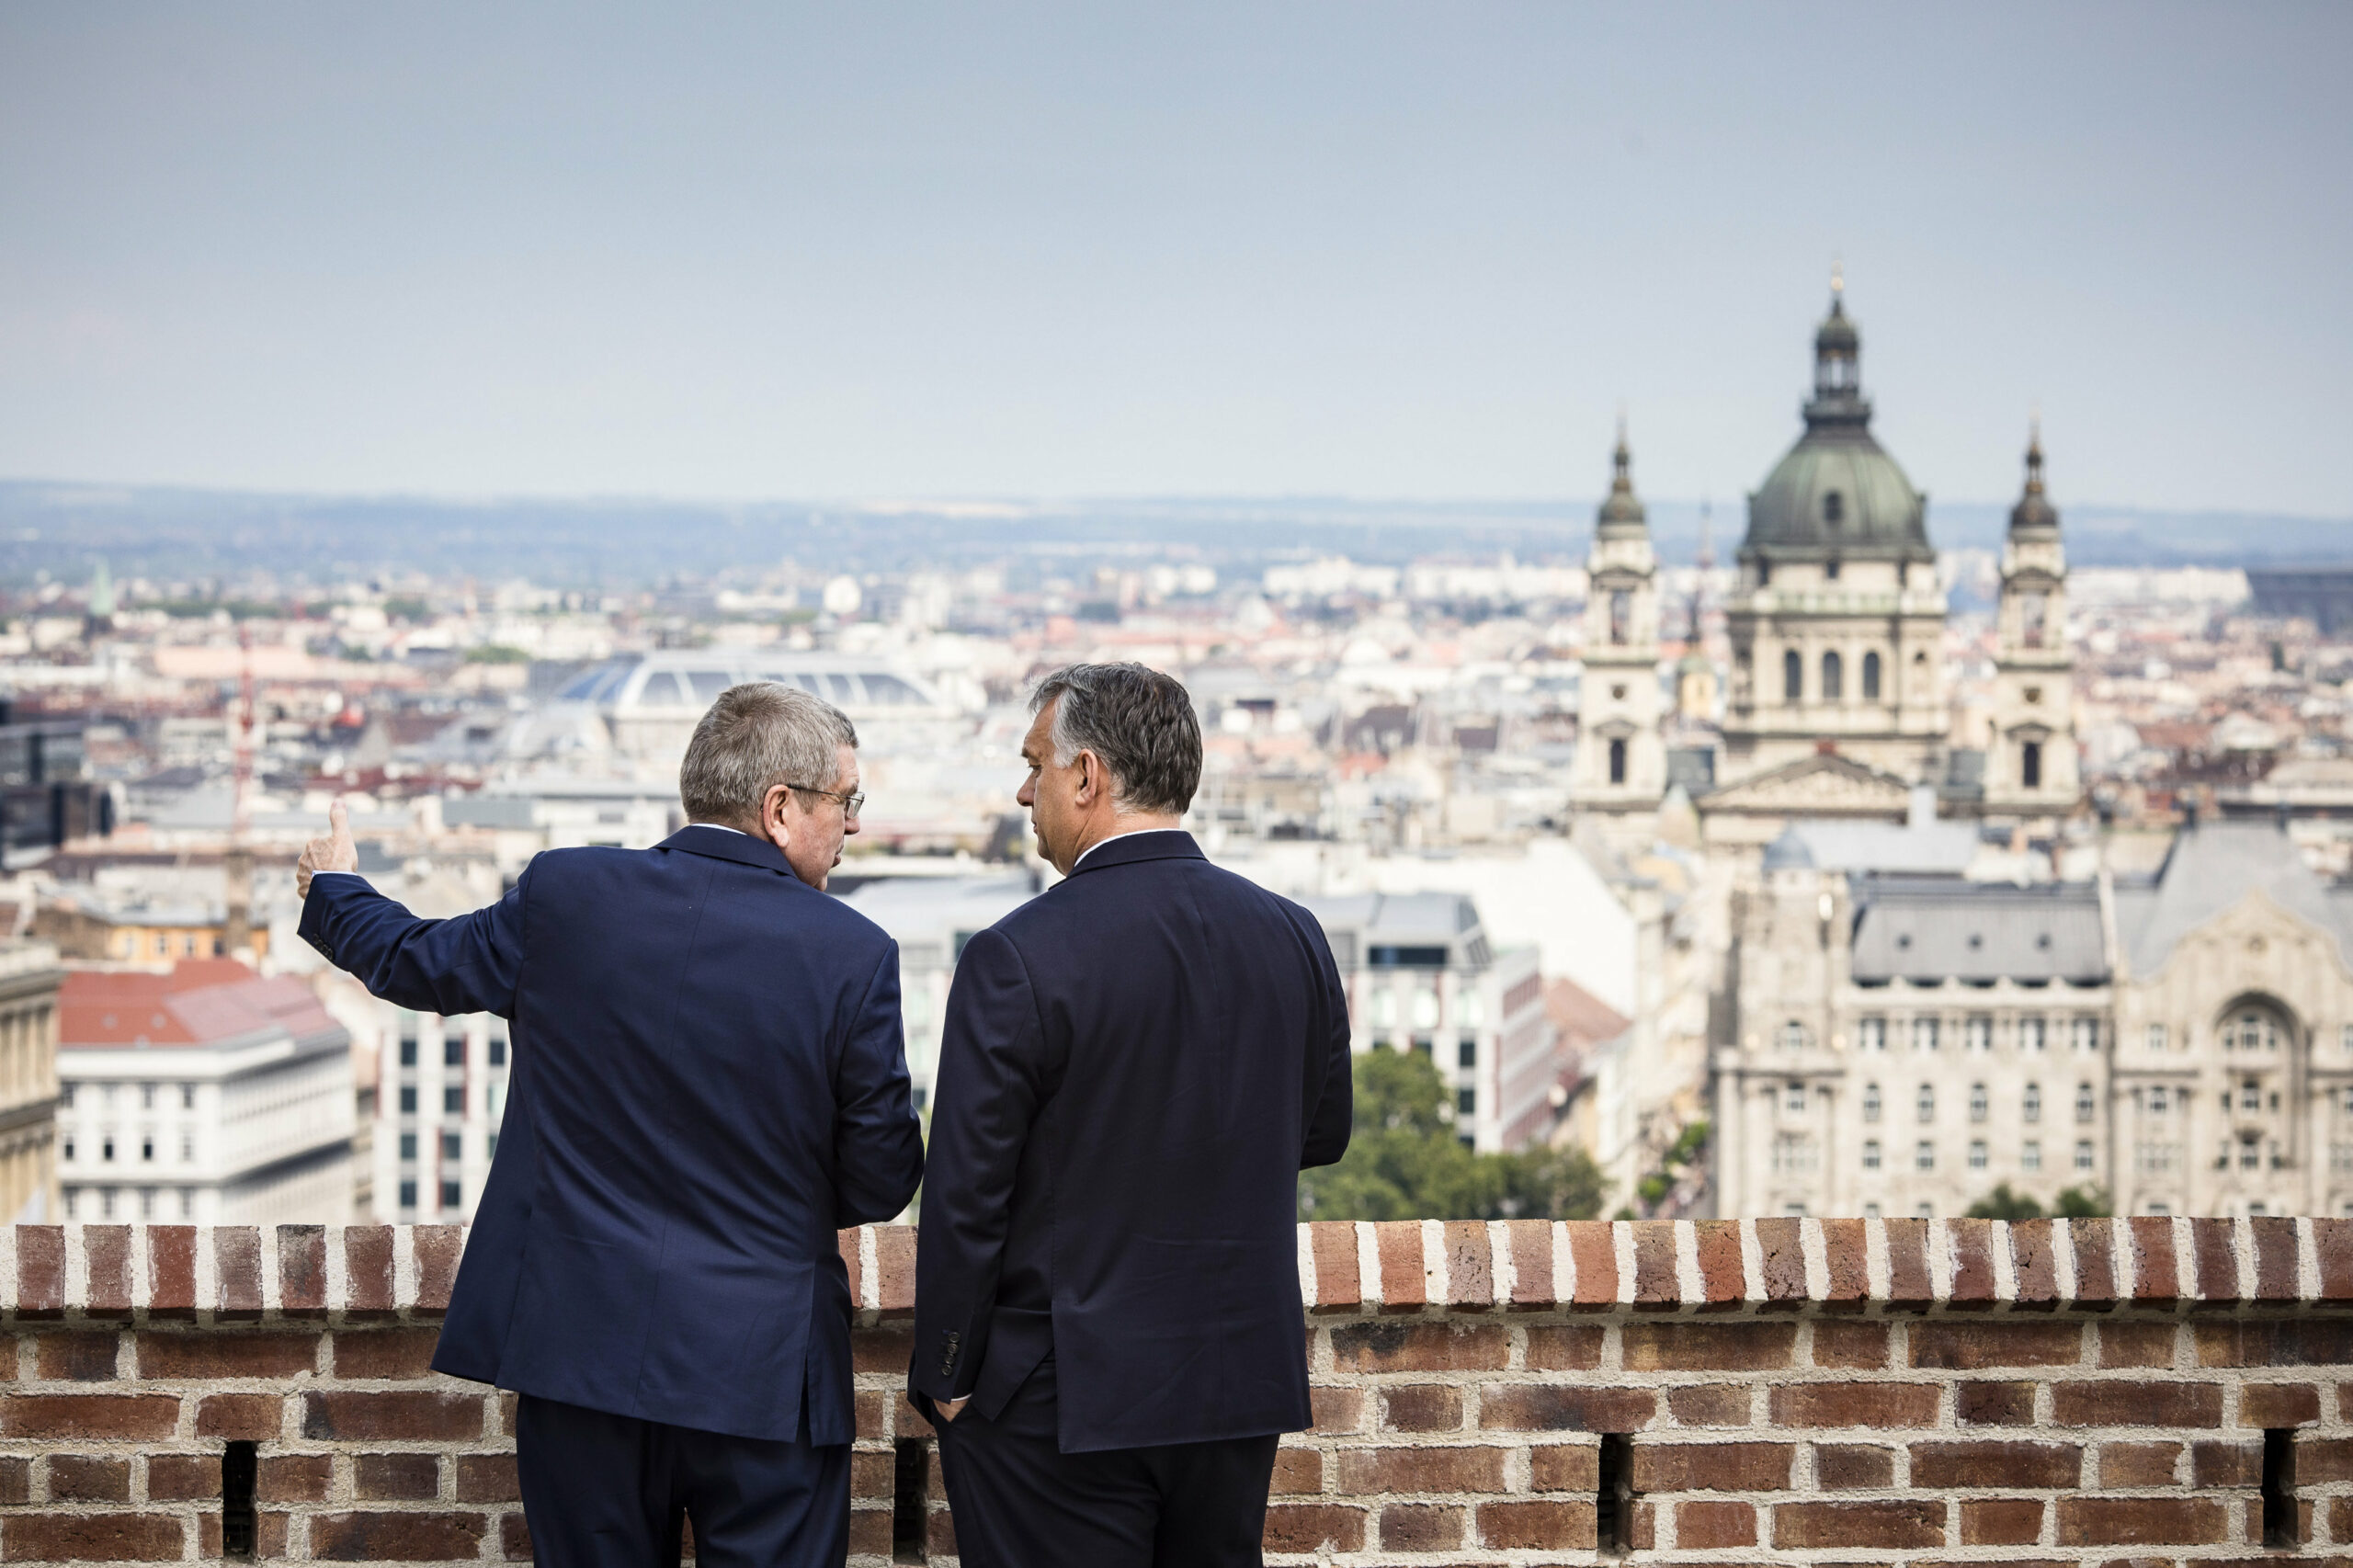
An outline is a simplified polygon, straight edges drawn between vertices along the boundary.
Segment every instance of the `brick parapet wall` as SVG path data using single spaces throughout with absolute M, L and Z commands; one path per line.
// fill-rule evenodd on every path
M 2313 1554 L 2353 1553 L 2353 1221 L 2143 1219 L 2063 1222 L 1774 1220 L 1668 1223 L 1416 1222 L 1301 1226 L 1299 1256 L 1318 1426 L 1284 1440 L 1267 1523 L 1276 1562 L 1524 1563 L 1590 1558 L 1605 1464 L 1625 1466 L 1633 1555 L 1672 1562 L 2087 1562 L 2262 1557 L 2266 1432 L 2298 1539 Z M 458 1228 L 86 1226 L 0 1228 L 0 1309 L 14 1354 L 0 1360 L 0 1562 L 181 1561 L 221 1553 L 221 1454 L 229 1441 L 255 1442 L 259 1555 L 324 1561 L 507 1561 L 529 1555 L 512 1467 L 512 1398 L 430 1373 L 426 1363 L 465 1238 Z M 914 1232 L 871 1226 L 841 1235 L 858 1310 L 853 1562 L 890 1561 L 900 1446 L 929 1436 L 898 1394 L 909 1349 Z M 926 1545 L 936 1562 L 952 1555 L 953 1535 L 931 1459 Z M 1603 1434 L 1631 1435 L 1605 1460 Z

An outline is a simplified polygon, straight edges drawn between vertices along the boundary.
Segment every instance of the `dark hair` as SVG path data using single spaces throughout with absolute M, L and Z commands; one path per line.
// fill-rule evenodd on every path
M 1076 664 L 1050 674 L 1034 690 L 1029 705 L 1032 714 L 1056 703 L 1051 733 L 1058 765 L 1066 767 L 1079 750 L 1093 751 L 1108 769 L 1118 807 L 1131 812 L 1182 814 L 1198 789 L 1202 767 L 1202 741 L 1198 719 L 1186 687 L 1173 677 L 1137 663 Z

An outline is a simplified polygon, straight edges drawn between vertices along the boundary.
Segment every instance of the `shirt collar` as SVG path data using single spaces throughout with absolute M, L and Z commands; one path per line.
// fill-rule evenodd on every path
M 1087 858 L 1105 846 L 1124 838 L 1131 838 L 1151 834 L 1183 834 L 1187 831 L 1180 827 L 1161 829 L 1133 829 L 1113 834 L 1098 841 L 1081 853 L 1073 864 L 1072 870 L 1074 874 Z

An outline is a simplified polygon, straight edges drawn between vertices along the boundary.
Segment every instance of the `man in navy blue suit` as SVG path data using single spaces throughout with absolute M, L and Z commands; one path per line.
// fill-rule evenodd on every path
M 1210 1568 L 1256 1563 L 1278 1434 L 1311 1425 L 1296 1232 L 1297 1171 L 1339 1159 L 1349 1139 L 1352 1105 L 1347 1001 L 1321 926 L 1302 909 L 1211 864 L 1178 824 L 1200 778 L 1202 741 L 1188 695 L 1176 681 L 1136 665 L 1072 665 L 1038 687 L 1018 801 L 1029 810 L 1041 853 L 1066 879 L 965 945 L 944 1025 L 918 1258 L 911 1394 L 936 1420 L 960 1552 L 968 1568 Z
M 540 854 L 500 902 L 457 920 L 421 921 L 356 876 L 357 859 L 339 802 L 329 838 L 313 841 L 301 858 L 302 937 L 380 996 L 414 1009 L 506 1017 L 516 1052 L 502 1132 L 432 1364 L 438 1370 L 517 1392 L 517 1468 L 536 1557 L 552 1568 L 676 1563 L 686 1517 L 704 1564 L 838 1566 L 847 1552 L 849 1447 L 854 1434 L 847 1285 L 835 1230 L 897 1214 L 919 1184 L 924 1158 L 903 1049 L 897 945 L 822 889 L 858 814 L 856 733 L 842 713 L 803 691 L 756 682 L 726 690 L 697 726 L 679 778 L 688 825 L 653 849 L 574 848 Z

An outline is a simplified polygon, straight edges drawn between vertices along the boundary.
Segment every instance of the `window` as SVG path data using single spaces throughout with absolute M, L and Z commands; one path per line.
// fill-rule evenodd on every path
M 1881 656 L 1875 651 L 1870 651 L 1865 653 L 1861 668 L 1861 697 L 1869 702 L 1880 699 L 1881 687 Z
M 2041 1167 L 2041 1152 L 2039 1141 L 2028 1140 L 2021 1144 L 2020 1164 L 2021 1169 L 2027 1172 L 2039 1172 Z
M 492 1035 L 488 1041 L 488 1064 L 493 1067 L 503 1067 L 506 1065 L 508 1042 L 504 1035 Z
M 1836 650 L 1824 653 L 1821 663 L 1821 699 L 1825 701 L 1840 700 L 1843 693 L 1843 662 L 1840 654 Z
M 446 1162 L 459 1162 L 461 1158 L 461 1134 L 455 1131 L 443 1132 L 441 1139 L 441 1158 Z
M 1915 1145 L 1915 1168 L 1923 1173 L 1935 1170 L 1935 1147 L 1932 1142 L 1924 1139 Z
M 2078 1140 L 2075 1145 L 2074 1166 L 2077 1172 L 2089 1172 L 2095 1168 L 2094 1144 L 2088 1140 Z
M 440 1206 L 445 1210 L 453 1210 L 461 1206 L 461 1192 L 460 1182 L 454 1180 L 446 1180 L 440 1183 Z
M 142 1109 L 154 1109 L 157 1085 L 151 1083 L 142 1083 L 140 1086 L 141 1102 Z
M 2024 1052 L 2041 1053 L 2045 1049 L 2046 1031 L 2044 1019 L 2039 1017 L 2023 1017 L 2018 1021 L 2018 1049 Z
M 1795 1020 L 1787 1020 L 1779 1030 L 1779 1040 L 1782 1049 L 1791 1051 L 1802 1050 L 1806 1043 L 1806 1031 L 1802 1022 Z
M 1880 1120 L 1881 1112 L 1881 1097 L 1879 1085 L 1875 1082 L 1865 1085 L 1862 1099 L 1862 1119 L 1869 1123 L 1875 1123 Z
M 1791 1175 L 1811 1174 L 1818 1168 L 1817 1145 L 1810 1135 L 1801 1132 L 1783 1132 L 1776 1137 L 1772 1153 L 1773 1168 L 1778 1174 Z
M 2072 1044 L 2075 1051 L 2081 1052 L 2096 1051 L 2099 1047 L 2099 1022 L 2096 1017 L 2078 1017 L 2072 1022 Z
M 1966 1020 L 1964 1027 L 1964 1046 L 1967 1051 L 1977 1052 L 1991 1052 L 1993 1038 L 1993 1019 L 1986 1016 L 1974 1016 Z
M 2094 1119 L 2097 1108 L 2095 1092 L 2092 1085 L 2087 1082 L 2079 1083 L 2075 1095 L 2075 1119 L 2080 1123 L 2088 1123 Z
M 2255 1170 L 2260 1168 L 2260 1140 L 2257 1134 L 2250 1132 L 2241 1134 L 2239 1142 L 2239 1167 L 2244 1170 Z
M 1785 651 L 1783 661 L 1784 701 L 1790 703 L 1800 702 L 1802 695 L 1802 661 L 1797 650 Z
M 180 1159 L 182 1163 L 192 1163 L 195 1158 L 195 1142 L 192 1134 L 183 1133 L 180 1142 Z
M 2149 1092 L 2148 1104 L 2149 1109 L 2153 1115 L 2164 1115 L 2169 1111 L 2169 1095 L 2165 1085 L 2153 1085 Z
M 446 1067 L 462 1067 L 465 1063 L 465 1040 L 463 1034 L 453 1034 L 444 1038 L 443 1062 Z
M 1926 1200 L 1915 1204 L 1915 1217 L 1924 1220 L 1934 1218 L 1933 1205 Z
M 404 1162 L 412 1162 L 417 1157 L 417 1135 L 413 1131 L 404 1131 L 399 1134 L 398 1148 L 398 1157 Z
M 1922 1017 L 1914 1018 L 1912 1028 L 1913 1048 L 1917 1051 L 1934 1052 L 1938 1047 L 1938 1019 L 1933 1017 Z
M 110 1131 L 103 1136 L 101 1145 L 101 1161 L 111 1163 L 115 1157 L 115 1148 L 114 1136 Z
M 1843 521 L 1843 496 L 1839 491 L 1831 490 L 1824 493 L 1822 504 L 1823 521 L 1830 525 L 1836 525 Z
M 403 1085 L 398 1091 L 398 1109 L 403 1114 L 415 1114 L 417 1108 L 417 1093 L 415 1085 Z
M 2031 1123 L 2039 1121 L 2041 1112 L 2041 1096 L 2039 1084 L 2029 1082 L 2025 1085 L 2022 1100 L 2022 1117 L 2025 1121 Z
M 1862 1168 L 1869 1171 L 1879 1171 L 1882 1164 L 1881 1146 L 1877 1139 L 1864 1141 L 1861 1157 Z
M 1833 556 L 1824 561 L 1824 574 L 1826 581 L 1837 581 L 1841 574 L 1841 562 L 1838 557 Z
M 401 1181 L 398 1186 L 398 1203 L 403 1210 L 414 1210 L 416 1205 L 417 1184 L 414 1179 Z
M 1474 1069 L 1477 1064 L 1477 1047 L 1474 1040 L 1465 1039 L 1460 1041 L 1458 1047 L 1458 1066 L 1463 1069 Z
M 1987 1142 L 1983 1140 L 1972 1140 L 1969 1145 L 1968 1155 L 1969 1167 L 1972 1170 L 1981 1171 L 1987 1168 L 1989 1157 Z
M 154 1158 L 155 1144 L 153 1131 L 146 1131 L 142 1133 L 141 1145 L 141 1158 L 143 1163 L 152 1163 Z
M 74 1108 L 76 1085 L 69 1081 L 61 1084 L 59 1102 L 61 1108 Z
M 1792 1081 L 1786 1085 L 1784 1095 L 1784 1109 L 1790 1115 L 1800 1115 L 1804 1112 L 1806 1097 L 1804 1085 L 1802 1082 Z
M 2020 782 L 2022 789 L 2032 790 L 2040 788 L 2042 769 L 2041 743 L 2034 740 L 2022 743 L 2020 760 Z
M 179 1207 L 179 1214 L 182 1219 L 193 1218 L 194 1209 L 194 1189 L 181 1187 L 178 1190 Z
M 1981 1083 L 1972 1084 L 1969 1099 L 1969 1115 L 1972 1122 L 1982 1123 L 1988 1119 L 1990 1106 L 1986 1084 Z
M 1608 782 L 1612 785 L 1623 785 L 1627 780 L 1627 742 L 1621 738 L 1611 738 L 1608 746 Z
M 1457 1090 L 1457 1109 L 1459 1115 L 1466 1117 L 1474 1116 L 1476 1111 L 1476 1089 L 1472 1087 L 1463 1087 Z
M 445 1114 L 462 1115 L 464 1110 L 464 1089 L 462 1085 L 455 1085 L 445 1087 L 443 1094 L 443 1107 Z
M 1871 1016 L 1861 1018 L 1859 1027 L 1859 1049 L 1871 1051 L 1883 1051 L 1886 1048 L 1886 1019 L 1882 1017 Z
M 2162 1052 L 2166 1050 L 2167 1040 L 2165 1025 L 2160 1023 L 2148 1026 L 2146 1036 L 2147 1049 L 2153 1052 Z
M 181 1105 L 183 1109 L 193 1110 L 196 1106 L 196 1085 L 192 1083 L 180 1085 Z
M 2222 1029 L 2222 1044 L 2224 1051 L 2278 1051 L 2283 1030 L 2280 1021 L 2267 1009 L 2250 1007 L 2224 1021 Z
M 402 1067 L 415 1067 L 417 1063 L 417 1038 L 412 1033 L 404 1033 L 399 1040 L 398 1061 Z
M 1917 1119 L 1923 1124 L 1932 1122 L 1935 1118 L 1936 1101 L 1934 1086 L 1927 1082 L 1919 1085 L 1916 1100 Z
M 66 1162 L 72 1162 L 75 1157 L 75 1141 L 73 1132 L 69 1131 L 63 1136 L 62 1142 L 62 1159 Z
M 1631 641 L 1631 592 L 1620 588 L 1611 592 L 1608 600 L 1608 642 L 1622 645 Z
M 2257 1112 L 2261 1108 L 2261 1096 L 2259 1082 L 2253 1078 L 2245 1078 L 2241 1086 L 2241 1109 L 2245 1112 Z

